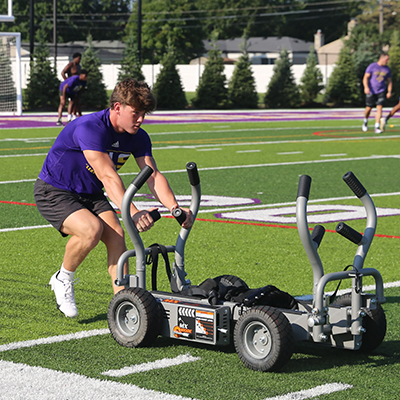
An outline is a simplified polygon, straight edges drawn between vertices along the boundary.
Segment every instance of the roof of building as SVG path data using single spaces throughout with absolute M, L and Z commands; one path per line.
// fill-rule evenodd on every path
M 118 61 L 121 59 L 123 51 L 126 46 L 122 41 L 114 40 L 115 41 L 106 40 L 104 41 L 92 41 L 92 45 L 97 52 L 98 56 L 101 60 L 112 61 Z M 57 44 L 57 56 L 62 57 L 68 57 L 72 59 L 73 54 L 77 52 L 83 53 L 88 47 L 88 43 L 84 41 L 70 41 L 72 42 L 60 43 Z M 52 43 L 48 43 L 49 53 L 50 51 L 50 56 L 54 56 L 54 46 Z M 30 44 L 26 42 L 21 43 L 21 47 L 29 52 Z M 35 43 L 35 48 L 39 44 Z
M 247 51 L 252 53 L 279 52 L 285 49 L 290 52 L 304 52 L 308 53 L 310 50 L 310 46 L 314 44 L 314 43 L 286 36 L 280 37 L 269 37 L 265 38 L 261 37 L 252 37 L 247 40 L 248 47 Z M 242 48 L 244 42 L 243 38 L 234 38 L 236 39 L 218 40 L 216 43 L 218 49 L 223 52 L 242 52 L 241 48 Z M 203 42 L 204 43 L 206 50 L 212 49 L 212 43 L 209 39 Z

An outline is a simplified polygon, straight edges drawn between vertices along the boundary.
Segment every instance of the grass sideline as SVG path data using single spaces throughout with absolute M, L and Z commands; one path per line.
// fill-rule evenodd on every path
M 159 168 L 164 171 L 177 195 L 187 195 L 189 189 L 184 167 L 186 161 L 194 161 L 199 165 L 203 195 L 257 199 L 266 207 L 278 203 L 294 203 L 299 175 L 306 173 L 313 178 L 310 199 L 341 198 L 318 204 L 360 204 L 340 178 L 346 171 L 352 170 L 372 195 L 377 207 L 397 208 L 399 199 L 398 126 L 379 137 L 359 132 L 359 121 L 330 121 L 253 123 L 225 123 L 174 125 L 152 125 L 147 128 L 152 137 Z M 245 369 L 232 348 L 212 348 L 159 338 L 153 347 L 146 349 L 128 349 L 118 346 L 109 335 L 105 335 L 2 352 L 0 359 L 65 372 L 72 372 L 101 381 L 125 383 L 156 391 L 200 399 L 264 399 L 310 389 L 327 383 L 336 382 L 352 385 L 351 389 L 319 396 L 328 399 L 397 399 L 399 356 L 399 287 L 385 290 L 387 301 L 384 306 L 388 323 L 388 332 L 383 344 L 370 355 L 303 344 L 299 344 L 291 360 L 280 373 L 259 373 Z M 106 309 L 111 298 L 110 283 L 106 271 L 104 246 L 97 246 L 77 272 L 81 282 L 75 287 L 80 316 L 75 320 L 68 320 L 57 311 L 47 283 L 62 258 L 65 242 L 52 228 L 9 230 L 45 224 L 33 206 L 32 187 L 45 155 L 28 155 L 46 152 L 60 129 L 50 129 L 0 131 L 2 138 L 34 138 L 44 141 L 0 142 L 0 155 L 25 155 L 21 157 L 0 158 L 0 182 L 20 181 L 16 183 L 2 183 L 0 201 L 8 201 L 0 205 L 1 344 L 106 328 Z M 310 294 L 312 287 L 312 272 L 295 229 L 276 228 L 259 222 L 216 218 L 214 209 L 242 209 L 246 206 L 219 206 L 203 207 L 189 238 L 186 253 L 188 277 L 195 283 L 219 274 L 230 273 L 240 276 L 252 287 L 273 284 L 295 295 Z M 367 265 L 380 270 L 386 283 L 399 280 L 397 257 L 400 233 L 399 216 L 380 217 L 376 237 L 367 259 Z M 321 245 L 320 254 L 326 272 L 341 270 L 353 260 L 355 246 L 333 233 L 327 232 Z M 104 377 L 103 371 L 179 356 L 184 353 L 201 359 L 194 362 L 117 378 Z M 174 221 L 164 218 L 143 237 L 146 245 L 156 242 L 173 245 L 178 229 Z M 121 171 L 126 184 L 138 170 L 131 159 Z M 362 230 L 365 224 L 361 219 L 348 222 L 355 229 Z M 160 286 L 166 287 L 166 280 L 160 270 Z M 336 223 L 326 223 L 325 228 L 333 231 Z

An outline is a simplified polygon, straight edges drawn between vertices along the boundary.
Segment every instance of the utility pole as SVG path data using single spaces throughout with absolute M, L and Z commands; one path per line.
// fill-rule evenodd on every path
M 380 34 L 382 34 L 384 29 L 383 26 L 383 0 L 379 0 L 379 30 Z
M 30 18 L 30 34 L 29 32 L 30 40 L 30 60 L 33 61 L 34 45 L 34 0 L 30 0 L 30 10 L 29 14 Z
M 141 65 L 142 57 L 142 50 L 141 41 L 142 21 L 142 1 L 140 0 L 138 0 L 138 42 L 137 46 L 138 50 L 138 56 L 139 62 Z
M 56 71 L 57 67 L 57 0 L 53 0 L 53 34 L 54 54 L 54 68 Z

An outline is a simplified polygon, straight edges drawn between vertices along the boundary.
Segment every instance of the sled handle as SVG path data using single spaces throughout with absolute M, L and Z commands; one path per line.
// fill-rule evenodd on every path
M 193 186 L 197 186 L 200 182 L 200 180 L 196 163 L 194 162 L 188 162 L 186 166 L 187 171 L 190 183 Z
M 360 182 L 353 173 L 353 172 L 349 171 L 342 178 L 349 187 L 358 198 L 360 198 L 364 196 L 367 192 L 363 185 Z
M 174 209 L 172 213 L 172 214 L 181 226 L 183 224 L 186 219 L 186 213 L 182 209 L 178 207 L 179 208 Z
M 155 223 L 157 221 L 161 218 L 160 212 L 159 214 L 158 210 L 153 210 L 149 212 L 149 213 Z
M 359 245 L 363 239 L 363 235 L 352 228 L 343 222 L 340 222 L 336 227 L 336 232 L 338 233 L 349 240 L 355 244 Z
M 138 174 L 134 179 L 132 182 L 132 186 L 133 185 L 139 190 L 147 180 L 152 174 L 154 172 L 152 168 L 150 166 L 146 165 Z
M 305 197 L 308 201 L 310 189 L 311 183 L 311 177 L 307 175 L 301 175 L 299 179 L 299 183 L 298 187 L 297 198 L 301 197 Z
M 313 230 L 311 236 L 311 238 L 318 246 L 319 247 L 323 237 L 325 233 L 325 228 L 321 225 L 316 225 Z

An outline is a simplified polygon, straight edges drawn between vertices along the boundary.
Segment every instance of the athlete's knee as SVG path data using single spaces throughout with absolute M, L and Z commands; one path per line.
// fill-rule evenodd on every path
M 82 240 L 86 242 L 86 247 L 91 248 L 95 248 L 100 241 L 103 233 L 103 227 L 102 223 L 98 220 L 94 220 L 89 224 L 87 225 L 85 230 L 82 231 L 81 235 L 80 235 Z

